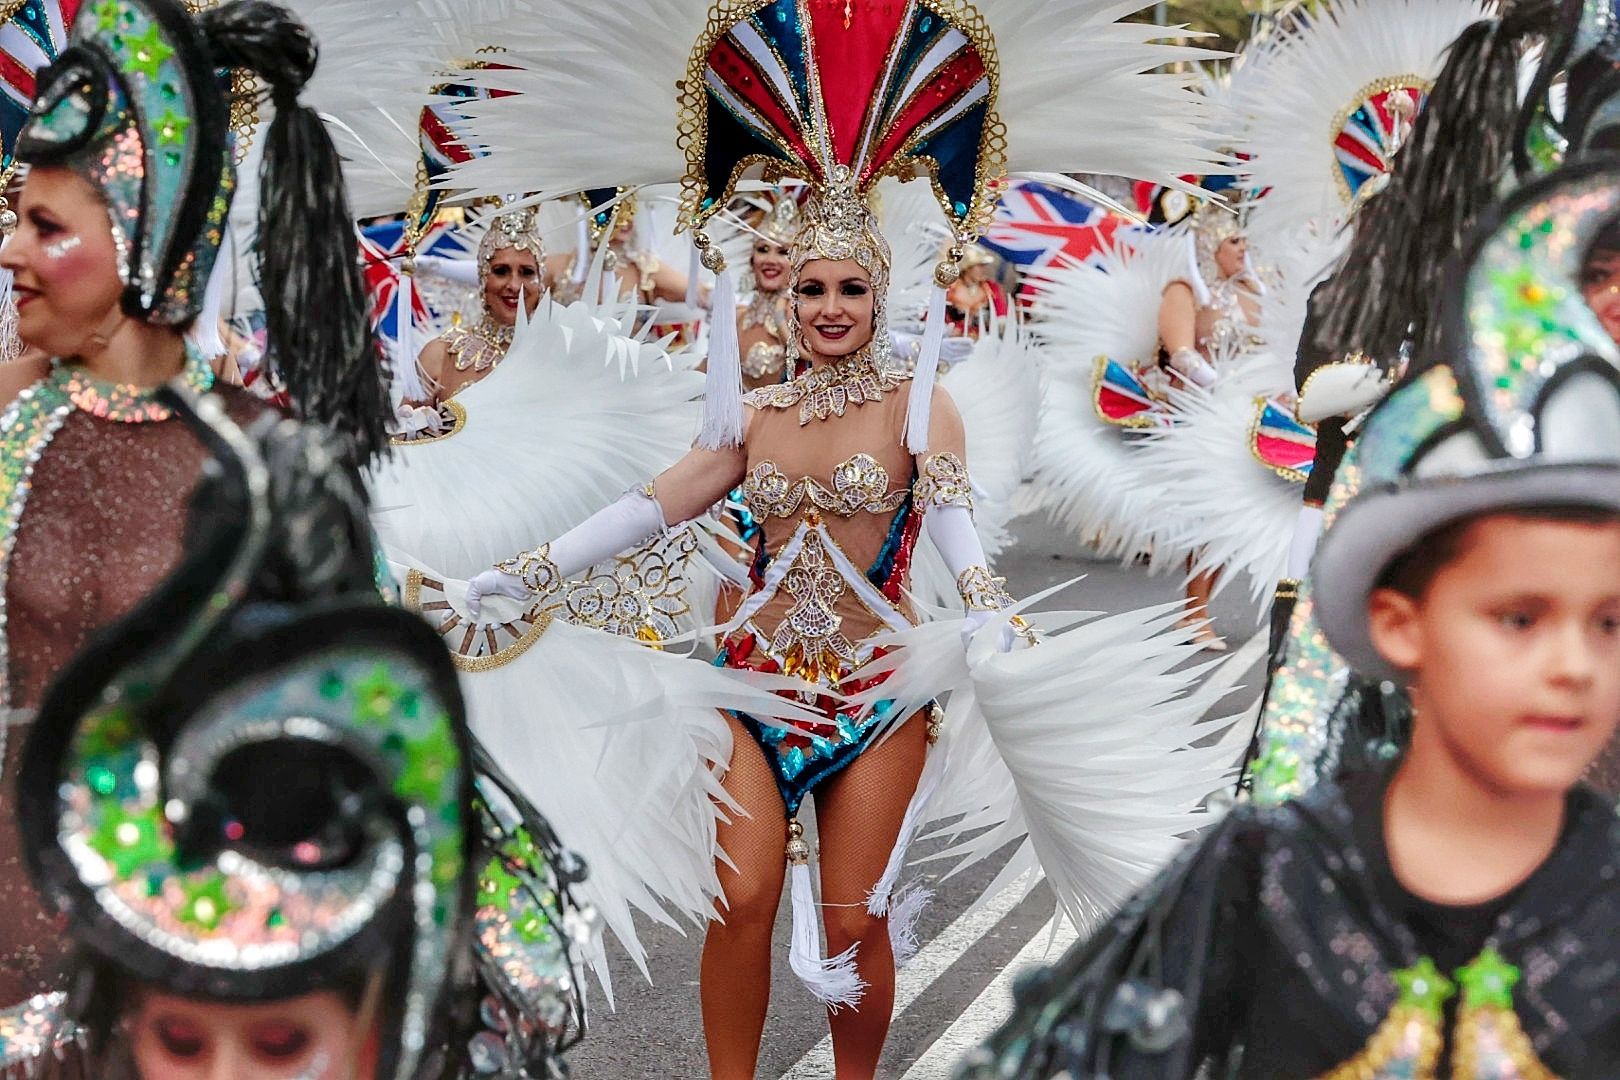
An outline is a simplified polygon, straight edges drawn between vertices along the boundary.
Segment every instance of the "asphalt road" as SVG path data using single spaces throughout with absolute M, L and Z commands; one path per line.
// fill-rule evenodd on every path
M 918 925 L 923 950 L 900 975 L 895 1017 L 878 1076 L 892 1080 L 943 1080 L 960 1053 L 994 1028 L 1010 1003 L 1010 983 L 1017 972 L 1073 939 L 1067 934 L 1051 944 L 1052 897 L 1046 887 L 1005 891 L 975 910 L 975 904 L 999 868 L 986 862 L 947 880 L 929 882 L 936 894 Z M 708 1076 L 699 1013 L 698 976 L 701 930 L 689 929 L 684 936 L 658 926 L 644 929 L 653 984 L 620 957 L 612 969 L 617 1009 L 610 1010 L 594 985 L 592 1028 L 586 1040 L 569 1055 L 570 1072 L 581 1080 L 639 1080 L 658 1077 L 702 1078 Z M 1013 595 L 1023 596 L 1082 574 L 1086 575 L 1074 594 L 1060 599 L 1068 606 L 1114 612 L 1173 599 L 1180 593 L 1176 579 L 1086 558 L 1076 541 L 1035 516 L 1015 522 L 1016 544 L 998 560 L 998 573 L 1006 574 Z M 788 908 L 785 901 L 777 921 L 777 950 L 770 1008 L 758 1076 L 772 1080 L 807 1080 L 833 1076 L 824 1012 L 787 970 Z M 1247 590 L 1235 582 L 1213 606 L 1217 627 L 1236 646 L 1258 631 L 1261 613 L 1251 606 Z M 1244 678 L 1248 688 L 1227 701 L 1228 711 L 1257 694 L 1257 670 Z

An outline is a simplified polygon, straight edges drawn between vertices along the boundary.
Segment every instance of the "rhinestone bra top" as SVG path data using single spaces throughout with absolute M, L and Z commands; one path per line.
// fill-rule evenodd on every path
M 795 515 L 807 499 L 813 507 L 843 517 L 852 517 L 859 513 L 891 514 L 905 504 L 909 488 L 889 489 L 889 474 L 882 464 L 868 454 L 859 453 L 834 468 L 831 489 L 815 477 L 805 476 L 791 481 L 773 461 L 762 461 L 749 472 L 742 485 L 744 499 L 750 511 L 758 518 L 787 518 Z

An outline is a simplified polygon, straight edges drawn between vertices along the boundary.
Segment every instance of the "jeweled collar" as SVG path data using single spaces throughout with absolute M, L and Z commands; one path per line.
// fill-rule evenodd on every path
M 156 422 L 170 419 L 172 411 L 155 400 L 158 387 L 143 388 L 96 378 L 81 366 L 57 359 L 52 361 L 53 369 L 47 380 L 55 384 L 76 408 L 99 418 L 122 423 Z M 215 374 L 208 359 L 188 340 L 185 346 L 185 361 L 181 376 L 189 388 L 198 393 L 207 393 L 215 384 Z
M 799 405 L 801 427 L 813 420 L 824 420 L 831 416 L 843 416 L 847 406 L 880 401 L 885 394 L 901 385 L 909 375 L 878 369 L 868 347 L 841 361 L 816 367 L 789 382 L 760 388 L 751 392 L 745 399 L 756 407 L 785 408 Z

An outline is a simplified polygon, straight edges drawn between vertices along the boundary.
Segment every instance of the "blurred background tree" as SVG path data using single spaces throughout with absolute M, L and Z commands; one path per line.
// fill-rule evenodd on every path
M 1212 35 L 1199 40 L 1198 44 L 1217 50 L 1234 50 L 1251 36 L 1275 20 L 1287 18 L 1320 5 L 1320 0 L 1167 0 L 1146 8 L 1131 18 L 1135 21 L 1158 22 L 1168 26 L 1182 25 Z

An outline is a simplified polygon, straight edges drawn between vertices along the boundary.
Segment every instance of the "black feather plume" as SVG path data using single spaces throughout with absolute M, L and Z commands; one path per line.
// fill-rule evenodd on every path
M 389 413 L 382 354 L 370 322 L 367 295 L 357 259 L 354 230 L 337 151 L 317 113 L 298 103 L 298 94 L 315 70 L 319 50 L 306 28 L 286 8 L 260 0 L 241 0 L 204 13 L 201 20 L 220 67 L 248 67 L 267 83 L 276 112 L 265 139 L 260 178 L 258 281 L 266 305 L 268 358 L 300 417 L 327 426 L 353 442 L 357 462 L 362 464 L 387 451 L 386 420 Z

